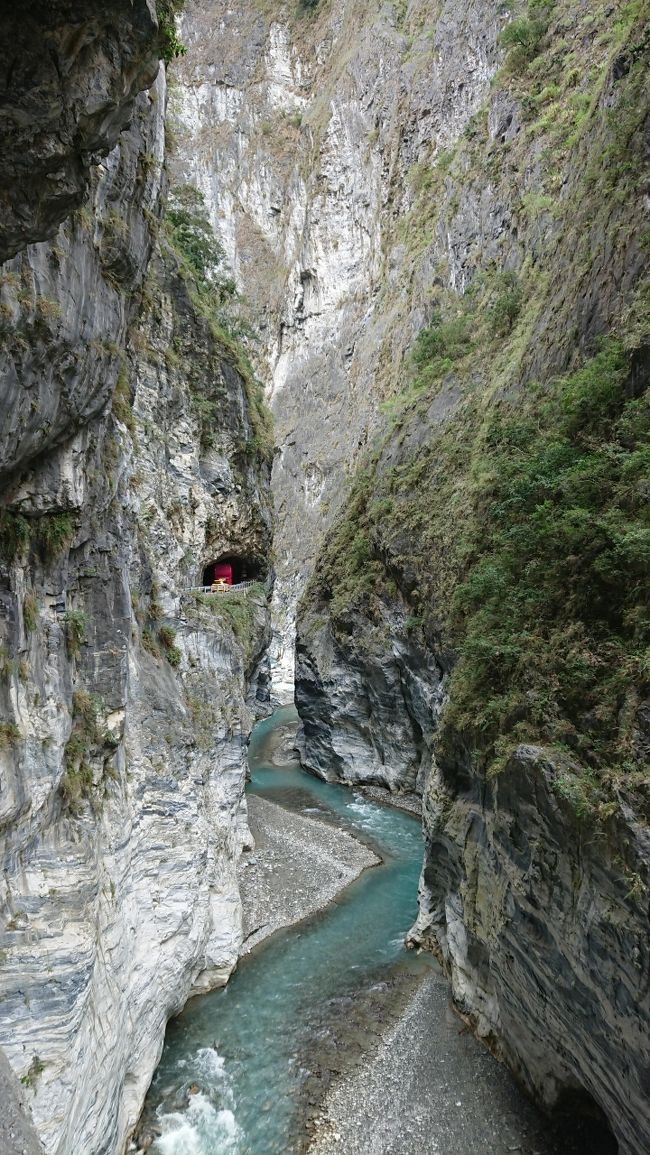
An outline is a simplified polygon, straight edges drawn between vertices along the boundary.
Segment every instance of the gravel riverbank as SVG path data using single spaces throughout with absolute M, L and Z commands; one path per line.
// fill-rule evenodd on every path
M 561 1122 L 553 1125 L 526 1099 L 509 1071 L 478 1043 L 451 1006 L 448 982 L 436 966 L 423 978 L 398 1021 L 385 1034 L 380 1044 L 359 1068 L 330 1088 L 316 1119 L 307 1155 L 464 1155 L 481 1152 L 496 1155 L 581 1155 L 599 1149 L 592 1133 L 576 1131 L 574 1122 L 569 1135 Z
M 366 868 L 378 864 L 379 858 L 361 842 L 332 825 L 295 813 L 253 794 L 248 795 L 249 825 L 255 841 L 255 850 L 242 856 L 239 868 L 239 880 L 243 906 L 244 936 L 242 954 L 246 954 L 276 930 L 296 923 L 322 909 Z

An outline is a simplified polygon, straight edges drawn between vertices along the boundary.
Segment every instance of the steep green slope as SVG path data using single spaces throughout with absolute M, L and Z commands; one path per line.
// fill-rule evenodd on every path
M 303 617 L 327 612 L 343 650 L 358 615 L 376 623 L 396 592 L 406 601 L 410 635 L 454 666 L 442 731 L 462 727 L 485 768 L 495 772 L 518 741 L 555 743 L 577 755 L 585 765 L 584 793 L 593 794 L 593 770 L 604 785 L 616 781 L 644 790 L 642 764 L 648 753 L 635 723 L 640 702 L 649 689 L 647 664 L 650 542 L 647 496 L 649 415 L 646 342 L 650 333 L 650 284 L 643 274 L 650 243 L 644 211 L 649 39 L 639 4 L 623 6 L 620 21 L 609 25 L 570 5 L 535 5 L 503 35 L 511 46 L 497 83 L 516 98 L 522 126 L 513 141 L 487 141 L 481 117 L 456 153 L 422 179 L 422 198 L 412 211 L 419 220 L 439 210 L 442 183 L 448 212 L 481 179 L 499 182 L 503 203 L 517 206 L 506 262 L 477 268 L 464 294 L 434 288 L 429 325 L 418 336 L 404 390 L 386 400 L 389 428 L 356 479 L 347 509 L 327 541 L 304 601 Z M 538 192 L 521 190 L 533 161 Z

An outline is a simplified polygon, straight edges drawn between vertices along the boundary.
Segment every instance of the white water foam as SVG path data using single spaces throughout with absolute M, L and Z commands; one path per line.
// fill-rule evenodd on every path
M 156 1141 L 156 1149 L 163 1155 L 236 1155 L 240 1150 L 241 1133 L 232 1110 L 226 1108 L 217 1110 L 203 1093 L 199 1092 L 191 1096 L 187 1111 L 158 1116 L 163 1133 Z
M 210 1088 L 213 1098 L 217 1100 L 218 1106 L 202 1091 L 189 1095 L 187 1109 L 166 1114 L 159 1109 L 157 1116 L 162 1132 L 156 1141 L 154 1149 L 162 1155 L 237 1155 L 242 1149 L 242 1134 L 234 1114 L 235 1100 L 225 1068 L 225 1061 L 214 1048 L 201 1048 L 197 1052 L 191 1065 L 196 1072 L 197 1079 Z
M 225 1060 L 218 1053 L 214 1047 L 202 1048 L 197 1051 L 196 1056 L 195 1066 L 199 1074 L 205 1079 L 212 1081 L 218 1082 L 222 1081 L 227 1082 L 227 1075 L 225 1069 Z

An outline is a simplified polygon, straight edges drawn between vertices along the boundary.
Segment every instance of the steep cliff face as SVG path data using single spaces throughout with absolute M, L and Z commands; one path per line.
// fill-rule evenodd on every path
M 446 149 L 457 140 L 481 102 L 496 67 L 496 40 L 501 21 L 496 4 L 416 3 L 407 8 L 349 3 L 308 8 L 247 2 L 233 6 L 206 0 L 189 0 L 181 26 L 189 51 L 175 70 L 176 85 L 172 102 L 179 172 L 188 172 L 203 192 L 237 280 L 249 299 L 258 329 L 258 366 L 268 385 L 280 449 L 274 465 L 273 482 L 277 519 L 274 672 L 276 694 L 288 700 L 292 693 L 295 606 L 311 568 L 320 536 L 340 501 L 348 468 L 365 444 L 385 389 L 423 317 L 405 303 L 413 265 L 399 225 L 414 197 L 407 175 L 433 151 Z M 413 290 L 422 310 L 431 278 L 427 274 Z
M 246 739 L 256 710 L 265 696 L 268 612 L 265 586 L 215 604 L 190 592 L 211 560 L 231 551 L 247 558 L 265 578 L 270 542 L 267 450 L 260 449 L 259 406 L 250 369 L 206 285 L 197 278 L 162 211 L 165 89 L 163 75 L 135 100 L 133 121 L 103 162 L 91 168 L 89 196 L 50 241 L 29 246 L 2 268 L 2 476 L 1 548 L 2 720 L 0 724 L 2 901 L 0 1045 L 24 1083 L 36 1126 L 48 1153 L 118 1152 L 134 1124 L 161 1048 L 166 1020 L 193 993 L 224 983 L 235 964 L 241 940 L 241 913 L 235 865 L 248 833 L 243 795 Z M 126 82 L 120 75 L 139 5 L 109 13 L 123 56 L 95 23 L 77 32 L 96 46 L 86 61 L 100 88 L 132 96 L 151 74 L 131 61 Z M 126 102 L 105 134 L 106 149 L 127 115 Z M 113 74 L 104 78 L 95 53 L 106 54 Z M 52 223 L 64 201 L 47 209 Z
M 432 944 L 450 970 L 457 1002 L 545 1105 L 603 1111 L 624 1152 L 646 1150 L 650 1125 L 644 1088 L 648 1066 L 647 837 L 648 695 L 644 615 L 648 594 L 646 497 L 648 365 L 648 21 L 642 5 L 615 5 L 615 20 L 567 1 L 523 6 L 501 36 L 501 69 L 456 143 L 433 135 L 404 184 L 403 219 L 384 226 L 405 248 L 396 276 L 384 280 L 380 303 L 402 317 L 393 350 L 413 345 L 411 358 L 383 359 L 377 385 L 385 417 L 324 544 L 298 614 L 296 699 L 304 724 L 304 761 L 318 773 L 423 790 L 426 849 L 419 918 L 412 941 Z M 428 29 L 446 45 L 446 24 Z M 497 28 L 496 7 L 483 18 Z M 443 100 L 433 124 L 446 118 Z
M 98 11 L 97 6 L 88 0 L 73 5 L 62 0 L 37 2 L 25 9 L 2 13 L 2 75 L 0 81 L 3 147 L 0 162 L 0 260 L 7 260 L 27 244 L 51 237 L 70 212 L 81 205 L 89 183 L 91 166 L 114 147 L 120 133 L 130 121 L 136 95 L 154 82 L 158 69 L 157 28 L 154 5 L 147 0 L 112 0 Z

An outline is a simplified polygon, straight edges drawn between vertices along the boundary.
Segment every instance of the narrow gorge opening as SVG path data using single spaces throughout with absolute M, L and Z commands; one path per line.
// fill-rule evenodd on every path
M 53 0 L 0 16 L 4 59 L 0 162 L 0 1051 L 0 1155 L 567 1155 L 649 1155 L 650 951 L 650 742 L 648 465 L 650 378 L 650 0 L 485 0 L 261 2 L 257 0 Z M 140 1123 L 136 1121 L 160 1056 L 167 1013 L 175 1015 Z M 12 1115 L 31 1133 L 16 1141 Z

